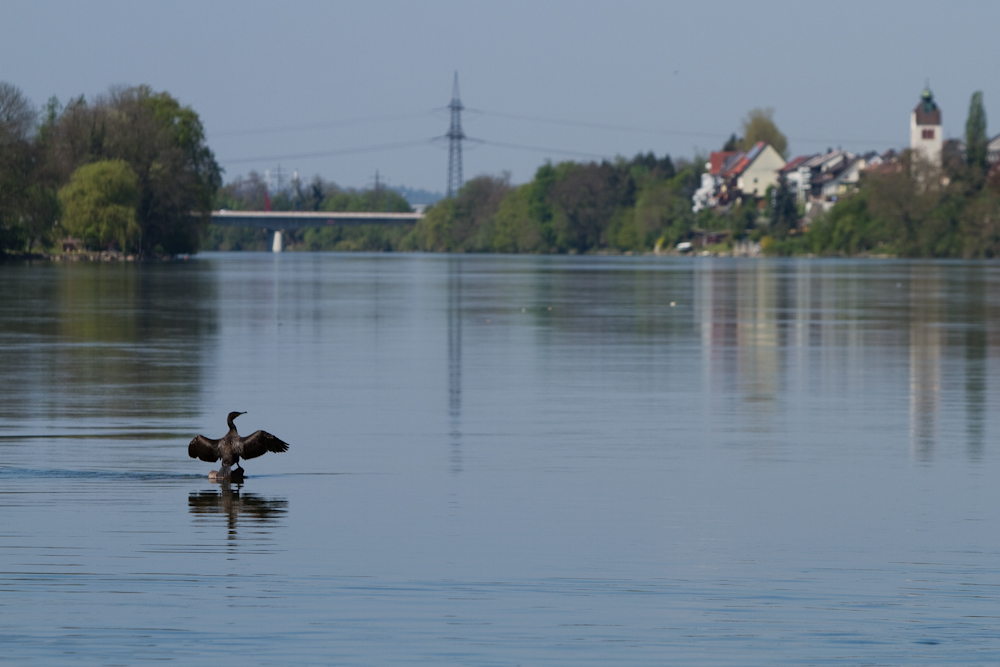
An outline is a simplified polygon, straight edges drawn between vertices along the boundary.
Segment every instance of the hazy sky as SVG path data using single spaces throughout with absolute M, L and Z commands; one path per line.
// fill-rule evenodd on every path
M 82 94 L 90 98 L 117 84 L 144 84 L 166 91 L 199 113 L 227 181 L 253 169 L 297 169 L 306 179 L 317 173 L 344 186 L 364 187 L 374 182 L 376 170 L 391 184 L 444 191 L 448 147 L 427 141 L 446 132 L 453 73 L 459 71 L 462 102 L 472 111 L 463 117 L 466 134 L 499 145 L 466 146 L 464 176 L 510 172 L 513 182 L 526 182 L 542 162 L 648 152 L 683 157 L 718 148 L 752 107 L 772 107 L 794 155 L 838 146 L 857 151 L 906 146 L 909 117 L 927 78 L 942 109 L 946 136 L 962 136 L 971 93 L 983 90 L 991 135 L 1000 132 L 1000 52 L 996 39 L 1000 3 L 882 2 L 523 2 L 353 2 L 65 2 L 0 0 L 0 78 L 16 85 L 39 107 L 53 94 L 63 101 Z

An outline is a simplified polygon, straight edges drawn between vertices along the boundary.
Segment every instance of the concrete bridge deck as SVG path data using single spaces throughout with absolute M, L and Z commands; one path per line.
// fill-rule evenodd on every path
M 341 212 L 257 211 L 241 211 L 219 210 L 211 212 L 211 224 L 227 226 L 247 227 L 274 231 L 337 225 L 359 225 L 372 224 L 393 225 L 414 224 L 423 217 L 423 213 Z

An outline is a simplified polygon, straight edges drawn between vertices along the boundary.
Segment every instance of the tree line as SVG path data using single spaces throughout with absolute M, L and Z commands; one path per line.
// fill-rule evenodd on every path
M 688 236 L 697 221 L 691 210 L 691 196 L 700 181 L 699 166 L 682 160 L 676 166 L 670 157 L 657 158 L 652 152 L 629 159 L 586 163 L 568 162 L 541 165 L 531 182 L 518 186 L 511 185 L 508 176 L 482 176 L 467 182 L 455 197 L 434 205 L 404 241 L 404 248 L 443 252 L 580 253 L 609 249 L 634 252 L 674 243 Z
M 760 241 L 769 254 L 857 255 L 874 254 L 913 257 L 1000 257 L 1000 170 L 989 163 L 982 93 L 975 93 L 969 105 L 964 154 L 952 154 L 938 167 L 905 150 L 896 162 L 865 173 L 855 194 L 845 196 L 804 230 L 798 225 L 804 210 L 783 180 L 760 200 L 746 199 L 731 208 L 693 213 L 690 199 L 700 180 L 705 158 L 696 155 L 693 161 L 648 153 L 598 162 L 545 162 L 527 184 L 513 185 L 508 175 L 477 177 L 467 182 L 455 196 L 431 206 L 422 220 L 412 227 L 371 226 L 306 228 L 288 233 L 285 246 L 295 250 L 334 250 L 533 253 L 641 252 L 671 248 L 702 233 L 722 233 L 722 252 L 741 239 Z M 267 185 L 255 171 L 222 186 L 221 170 L 208 146 L 198 114 L 169 95 L 144 86 L 114 88 L 90 101 L 81 96 L 63 105 L 53 98 L 39 112 L 16 87 L 0 81 L 0 252 L 26 252 L 49 248 L 60 239 L 72 235 L 90 249 L 112 248 L 148 256 L 211 250 L 266 249 L 268 240 L 262 230 L 210 226 L 211 209 L 262 210 L 267 206 Z M 274 210 L 407 212 L 412 209 L 399 193 L 383 188 L 360 190 L 342 188 L 319 178 L 276 192 L 268 204 Z M 724 148 L 746 148 L 763 139 L 786 153 L 787 141 L 773 122 L 773 110 L 754 109 L 743 121 L 743 137 L 731 136 Z
M 541 165 L 531 182 L 516 187 L 507 176 L 481 176 L 466 182 L 455 197 L 438 202 L 411 228 L 391 226 L 331 226 L 290 231 L 284 239 L 286 249 L 394 251 L 544 253 L 582 253 L 603 250 L 640 251 L 686 239 L 699 222 L 691 210 L 691 195 L 699 183 L 700 171 L 696 165 L 682 160 L 676 167 L 670 157 L 646 153 L 627 159 L 585 163 L 567 162 Z M 308 185 L 282 190 L 270 201 L 272 210 L 353 211 L 410 211 L 410 205 L 398 194 L 387 189 L 345 190 L 316 178 Z M 240 177 L 220 190 L 216 205 L 234 210 L 263 210 L 266 188 L 260 176 L 253 172 L 246 178 Z M 215 249 L 266 249 L 268 240 L 263 231 L 211 226 L 204 247 Z
M 156 92 L 147 86 L 116 87 L 88 102 L 83 96 L 62 105 L 53 97 L 39 113 L 15 86 L 0 81 L 0 252 L 27 252 L 50 246 L 61 237 L 76 236 L 89 249 L 115 248 L 121 251 L 147 255 L 164 255 L 197 251 L 216 193 L 221 185 L 221 170 L 207 144 L 198 114 L 165 92 Z

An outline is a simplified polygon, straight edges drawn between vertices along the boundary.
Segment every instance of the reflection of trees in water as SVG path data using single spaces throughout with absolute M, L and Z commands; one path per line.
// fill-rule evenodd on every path
M 915 265 L 911 271 L 910 350 L 910 417 L 911 445 L 915 457 L 921 460 L 929 460 L 933 455 L 940 401 L 942 347 L 944 342 L 941 327 L 942 319 L 940 298 L 941 282 L 940 267 Z
M 200 262 L 151 264 L 80 262 L 39 266 L 11 267 L 0 276 L 0 292 L 5 293 L 0 334 L 8 342 L 0 348 L 0 364 L 5 370 L 5 389 L 0 387 L 0 416 L 26 417 L 38 412 L 68 417 L 100 414 L 103 418 L 141 413 L 147 418 L 162 415 L 170 419 L 196 414 L 200 401 L 205 342 L 216 329 L 216 285 L 209 265 Z
M 963 291 L 968 297 L 968 322 L 964 336 L 965 358 L 965 392 L 967 453 L 970 460 L 977 461 L 983 458 L 987 384 L 986 367 L 988 356 L 988 344 L 987 333 L 988 327 L 987 296 L 984 276 L 979 272 L 974 272 L 965 282 Z
M 194 515 L 209 516 L 218 515 L 226 517 L 229 539 L 237 538 L 237 529 L 239 521 L 252 526 L 263 527 L 276 524 L 287 514 L 288 500 L 283 498 L 267 498 L 251 493 L 241 492 L 238 488 L 234 489 L 229 483 L 222 483 L 220 490 L 203 491 L 190 494 L 188 500 L 189 512 Z

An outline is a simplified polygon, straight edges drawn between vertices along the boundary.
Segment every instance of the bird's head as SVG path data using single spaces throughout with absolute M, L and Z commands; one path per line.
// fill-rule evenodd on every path
M 241 412 L 233 411 L 235 412 L 230 412 L 227 418 L 227 422 L 230 428 L 235 428 L 233 424 L 233 420 L 239 416 L 247 412 Z

